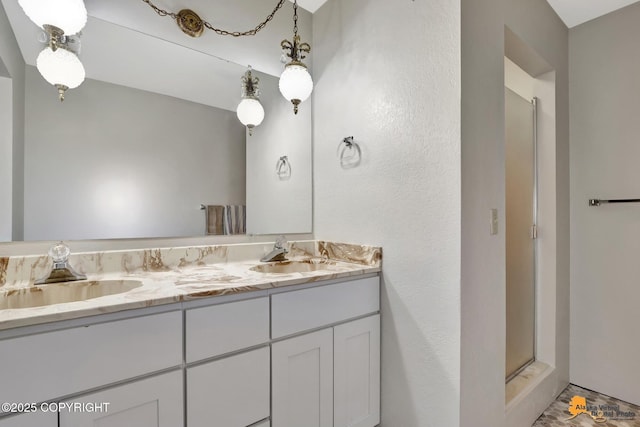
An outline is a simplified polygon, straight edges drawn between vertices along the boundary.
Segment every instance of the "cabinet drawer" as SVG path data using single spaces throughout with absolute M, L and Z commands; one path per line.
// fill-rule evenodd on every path
M 269 304 L 268 297 L 187 310 L 186 315 L 186 362 L 192 362 L 269 342 Z
M 92 411 L 77 411 L 60 405 L 60 427 L 140 427 L 144 426 L 165 427 L 182 427 L 184 423 L 183 400 L 183 380 L 182 371 L 174 371 L 157 376 L 137 381 L 80 397 L 72 399 L 66 403 L 70 405 L 96 405 Z
M 349 319 L 379 311 L 379 276 L 352 281 L 298 291 L 282 293 L 271 296 L 272 324 L 272 338 L 277 338 Z
M 45 333 L 0 341 L 0 359 L 3 365 L 2 383 L 11 387 L 0 387 L 0 402 L 39 402 L 93 388 L 171 367 L 182 363 L 181 340 L 182 324 L 181 311 L 172 312 Z
M 187 416 L 189 427 L 206 427 L 211 426 L 238 427 L 245 427 L 269 417 L 270 411 L 270 355 L 269 346 L 252 351 L 190 368 L 187 371 Z

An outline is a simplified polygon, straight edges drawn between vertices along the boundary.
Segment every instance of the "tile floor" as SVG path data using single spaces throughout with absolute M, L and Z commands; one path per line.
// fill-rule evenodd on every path
M 534 424 L 533 427 L 563 427 L 567 426 L 586 427 L 598 426 L 603 427 L 640 427 L 640 406 L 633 405 L 574 385 L 569 385 L 557 398 Z M 568 420 L 573 414 L 568 410 L 573 403 L 573 413 L 578 413 L 575 418 Z M 588 413 L 580 413 L 583 409 L 585 402 Z M 602 414 L 592 413 L 591 410 L 604 412 Z

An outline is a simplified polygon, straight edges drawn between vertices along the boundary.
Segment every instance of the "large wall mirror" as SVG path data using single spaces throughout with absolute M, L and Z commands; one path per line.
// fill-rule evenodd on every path
M 261 34 L 243 39 L 224 38 L 211 33 L 194 40 L 181 33 L 171 19 L 159 17 L 141 0 L 84 0 L 90 17 L 81 37 L 81 57 L 88 77 L 79 88 L 68 91 L 63 104 L 58 100 L 56 90 L 40 76 L 34 61 L 44 44 L 38 41 L 40 31 L 24 14 L 16 0 L 1 0 L 26 64 L 24 106 L 24 162 L 3 163 L 3 176 L 24 173 L 24 189 L 12 184 L 0 191 L 0 241 L 66 240 L 200 236 L 207 234 L 206 213 L 200 205 L 246 206 L 246 230 L 248 234 L 311 233 L 312 221 L 311 104 L 308 100 L 294 116 L 291 105 L 279 94 L 277 74 L 281 71 L 279 41 L 291 37 L 291 6 L 288 2 Z M 194 0 L 188 4 L 205 18 L 217 16 L 222 25 L 243 30 L 265 17 L 274 4 L 257 0 L 233 2 Z M 234 113 L 240 100 L 241 78 L 250 63 L 260 80 L 261 101 L 265 109 L 265 121 L 249 135 Z M 15 191 L 23 191 L 24 210 L 11 205 Z M 301 10 L 302 27 L 310 34 L 310 13 Z M 0 123 L 10 122 L 10 107 L 0 107 Z M 162 2 L 164 8 L 178 10 L 185 5 L 169 0 Z M 278 169 L 284 156 L 290 166 L 289 175 Z M 11 144 L 10 138 L 0 137 L 1 150 Z

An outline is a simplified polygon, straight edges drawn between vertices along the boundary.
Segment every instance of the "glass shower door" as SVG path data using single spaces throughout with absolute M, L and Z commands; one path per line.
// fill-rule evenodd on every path
M 535 151 L 535 101 L 527 100 L 505 87 L 506 169 L 506 328 L 506 378 L 509 379 L 535 359 L 535 239 L 536 180 L 535 171 L 536 166 Z

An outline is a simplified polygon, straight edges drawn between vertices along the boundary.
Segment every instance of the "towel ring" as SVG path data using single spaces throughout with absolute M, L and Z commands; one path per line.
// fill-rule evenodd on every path
M 338 147 L 338 155 L 340 162 L 340 166 L 344 169 L 348 169 L 356 167 L 361 163 L 361 159 L 362 155 L 360 146 L 355 142 L 353 136 L 343 138 Z
M 290 180 L 292 172 L 291 165 L 288 159 L 287 155 L 280 157 L 276 165 L 276 174 L 280 180 Z

